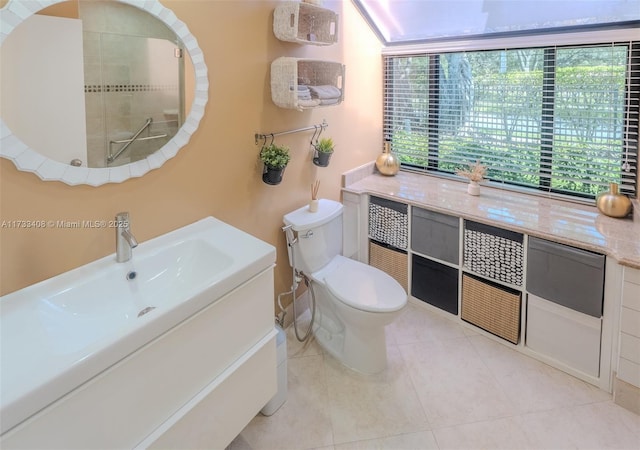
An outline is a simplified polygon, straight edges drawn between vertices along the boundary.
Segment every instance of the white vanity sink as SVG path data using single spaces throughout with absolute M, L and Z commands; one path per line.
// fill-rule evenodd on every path
M 0 380 L 1 426 L 4 433 L 193 316 L 266 270 L 272 287 L 272 268 L 275 262 L 275 248 L 212 217 L 202 220 L 141 244 L 133 252 L 133 258 L 125 263 L 117 263 L 112 255 L 0 298 L 0 339 L 2 343 Z M 251 345 L 268 335 L 273 326 L 272 289 L 261 301 L 266 315 L 254 337 L 235 353 L 228 353 L 229 361 L 215 371 L 221 371 Z M 219 343 L 210 343 L 212 360 L 217 357 L 214 350 Z M 148 429 L 139 436 L 146 436 Z

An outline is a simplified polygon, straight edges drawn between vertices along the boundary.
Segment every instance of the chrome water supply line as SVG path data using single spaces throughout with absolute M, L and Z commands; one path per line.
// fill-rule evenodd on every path
M 295 263 L 295 254 L 293 246 L 297 244 L 298 240 L 295 236 L 291 224 L 281 228 L 285 233 L 292 270 L 292 276 L 293 280 L 291 290 L 278 295 L 277 302 L 280 309 L 280 313 L 276 320 L 284 329 L 284 319 L 286 315 L 286 311 L 281 302 L 281 297 L 285 295 L 292 294 L 293 323 L 295 335 L 299 342 L 305 342 L 311 334 L 315 318 L 316 304 L 314 291 L 312 282 L 307 275 L 302 272 L 297 270 Z M 304 279 L 305 285 L 311 290 L 311 320 L 308 328 L 302 337 L 299 331 L 297 323 L 296 302 L 296 292 L 300 282 Z

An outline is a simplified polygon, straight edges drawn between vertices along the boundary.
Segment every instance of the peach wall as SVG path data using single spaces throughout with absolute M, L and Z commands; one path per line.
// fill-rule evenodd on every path
M 320 196 L 334 199 L 340 199 L 340 177 L 343 172 L 375 159 L 382 146 L 381 45 L 349 0 L 326 1 L 325 6 L 340 13 L 340 43 L 329 47 L 302 46 L 278 41 L 272 34 L 272 13 L 277 1 L 161 0 L 164 5 L 171 8 L 197 38 L 209 69 L 210 96 L 204 117 L 188 145 L 162 167 L 140 178 L 96 188 L 41 181 L 33 174 L 18 171 L 11 162 L 0 158 L 0 221 L 27 220 L 109 220 L 119 211 L 130 211 L 132 219 L 132 229 L 138 240 L 142 242 L 207 216 L 212 215 L 276 246 L 278 253 L 274 294 L 288 290 L 291 282 L 284 237 L 280 229 L 282 214 L 305 204 L 309 199 L 309 187 L 316 177 L 321 180 Z M 0 294 L 6 294 L 115 252 L 115 238 L 113 229 L 17 229 L 1 228 L 0 233 Z M 278 108 L 271 101 L 269 83 L 269 64 L 280 55 L 336 60 L 346 63 L 345 101 L 341 105 L 302 112 Z M 257 158 L 259 147 L 254 144 L 254 134 L 288 130 L 320 123 L 325 118 L 330 125 L 325 134 L 335 139 L 336 151 L 328 168 L 318 168 L 312 164 L 309 143 L 312 132 L 279 137 L 276 142 L 292 147 L 292 160 L 280 186 L 267 186 L 260 178 L 262 168 Z

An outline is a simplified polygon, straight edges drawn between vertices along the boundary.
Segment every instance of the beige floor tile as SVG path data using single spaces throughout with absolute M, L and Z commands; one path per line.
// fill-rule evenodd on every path
M 293 322 L 291 325 L 286 328 L 287 342 L 287 354 L 288 358 L 302 357 L 322 354 L 324 349 L 317 343 L 312 333 L 305 342 L 301 342 L 297 339 Z M 302 338 L 307 332 L 311 319 L 311 315 L 308 309 L 303 313 L 301 314 L 297 320 L 298 335 Z
M 229 450 L 288 449 L 346 450 L 351 449 L 599 449 L 640 449 L 640 417 L 612 403 L 608 393 L 529 357 L 423 307 L 410 304 L 396 322 L 387 328 L 388 369 L 383 374 L 368 376 L 351 371 L 325 352 L 315 341 L 302 345 L 296 341 L 291 328 L 287 329 L 289 390 L 287 402 L 271 417 L 256 416 L 231 446 Z
M 517 413 L 540 411 L 565 406 L 577 405 L 608 400 L 612 397 L 598 388 L 539 361 L 517 352 L 508 347 L 479 335 L 468 338 L 474 347 L 483 358 L 484 362 L 498 382 L 501 388 L 506 394 L 514 405 Z
M 429 422 L 433 428 L 454 425 L 507 416 L 513 413 L 513 407 L 506 396 L 467 339 L 461 338 L 399 346 Z
M 329 355 L 325 355 L 325 364 L 330 401 L 331 418 L 335 444 L 411 432 L 428 430 L 429 426 L 401 356 L 397 348 L 390 345 L 388 352 L 388 367 L 383 373 L 375 375 L 366 375 L 357 373 L 345 367 Z
M 464 327 L 457 323 L 433 312 L 428 310 L 424 307 L 418 305 L 408 304 L 400 316 L 391 324 L 387 328 L 387 334 L 389 338 L 393 338 L 396 345 L 456 338 L 464 336 Z
M 323 355 L 294 358 L 288 359 L 288 394 L 287 399 L 283 406 L 271 416 L 267 417 L 260 415 L 256 416 L 242 432 L 238 440 L 237 448 L 232 446 L 233 450 L 247 448 L 256 449 L 307 449 L 333 445 L 332 428 L 329 410 L 329 401 L 323 361 Z
M 410 433 L 369 440 L 365 440 L 336 445 L 334 450 L 383 450 L 387 449 L 400 450 L 437 450 L 438 446 L 432 432 L 428 431 L 422 432 Z
M 474 449 L 511 450 L 516 449 L 520 450 L 531 449 L 540 450 L 538 440 L 528 435 L 525 428 L 511 417 L 509 417 L 435 429 L 433 432 L 439 449 L 443 450 L 450 449 L 455 450 Z
M 525 430 L 531 440 L 536 439 L 539 448 L 568 449 L 627 449 L 631 450 L 640 448 L 640 417 L 608 401 L 516 416 L 512 419 Z

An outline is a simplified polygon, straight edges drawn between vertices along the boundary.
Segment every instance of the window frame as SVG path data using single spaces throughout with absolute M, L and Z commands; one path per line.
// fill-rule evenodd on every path
M 634 58 L 638 51 L 638 27 L 611 29 L 593 31 L 576 31 L 569 33 L 543 33 L 532 36 L 515 36 L 481 40 L 463 39 L 392 46 L 382 48 L 382 58 L 396 56 L 400 57 L 426 53 L 436 55 L 443 53 L 468 52 L 491 50 L 510 50 L 519 48 L 552 47 L 561 48 L 567 46 L 594 45 L 609 44 L 614 42 L 621 43 L 628 43 L 635 40 L 634 51 Z M 559 192 L 555 192 L 549 187 L 540 185 L 538 188 L 513 185 L 504 182 L 496 181 L 488 183 L 493 186 L 508 190 L 513 190 L 525 193 L 558 197 L 571 200 L 593 203 L 595 199 L 588 194 Z M 640 194 L 640 149 L 638 149 L 638 99 L 640 95 L 637 91 L 633 91 L 632 100 L 632 112 L 635 116 L 635 124 L 625 130 L 625 141 L 629 140 L 629 133 L 633 134 L 636 142 L 636 167 L 635 192 L 629 196 L 636 199 Z M 436 176 L 450 178 L 454 175 L 438 171 L 437 164 L 424 169 L 403 164 L 400 169 Z M 437 135 L 438 129 L 430 130 L 426 133 L 430 143 L 432 139 L 431 133 Z M 432 156 L 431 142 L 428 151 L 428 155 Z M 386 70 L 386 63 L 382 62 L 383 70 Z

